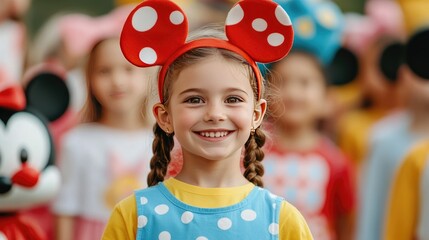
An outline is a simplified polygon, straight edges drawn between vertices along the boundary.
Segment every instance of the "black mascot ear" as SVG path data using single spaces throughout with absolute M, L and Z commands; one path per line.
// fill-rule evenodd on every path
M 387 79 L 389 82 L 394 83 L 397 81 L 398 76 L 398 71 L 400 67 L 403 63 L 405 59 L 405 45 L 399 42 L 393 42 L 384 47 L 380 57 L 379 63 L 381 71 Z
M 32 78 L 26 88 L 27 107 L 31 107 L 37 110 L 47 118 L 51 122 L 59 118 L 64 114 L 67 109 L 69 105 L 70 99 L 70 94 L 66 84 L 64 80 L 59 76 L 53 73 L 47 72 L 42 72 Z
M 429 59 L 429 29 L 428 28 L 421 30 L 414 34 L 410 39 L 407 44 L 406 49 L 406 63 L 414 73 L 425 80 L 429 80 L 429 69 L 428 65 Z
M 357 56 L 351 51 L 345 47 L 341 47 L 337 52 L 334 57 L 333 61 L 328 65 L 326 71 L 329 84 L 335 86 L 342 86 L 347 84 L 355 80 L 358 74 L 359 64 Z

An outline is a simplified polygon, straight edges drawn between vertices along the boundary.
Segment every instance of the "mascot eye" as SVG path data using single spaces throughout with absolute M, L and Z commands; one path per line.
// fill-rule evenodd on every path
M 21 163 L 26 163 L 28 160 L 28 153 L 26 149 L 22 149 L 20 152 L 20 159 Z

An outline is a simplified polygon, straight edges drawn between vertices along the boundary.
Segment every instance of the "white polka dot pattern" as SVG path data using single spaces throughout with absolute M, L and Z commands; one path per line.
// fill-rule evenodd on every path
M 165 215 L 167 212 L 168 214 L 169 208 L 167 205 L 163 204 L 160 205 L 156 206 L 154 210 L 155 210 L 155 212 L 159 215 Z
M 279 231 L 279 225 L 276 223 L 272 223 L 270 224 L 268 229 L 270 234 L 274 235 L 278 235 Z
M 232 221 L 228 218 L 222 218 L 218 220 L 218 227 L 222 230 L 227 230 L 231 228 L 232 226 Z
M 288 26 L 292 25 L 291 21 L 289 16 L 281 6 L 277 6 L 276 10 L 275 11 L 275 15 L 278 21 L 283 25 Z
M 209 239 L 203 236 L 199 236 L 201 237 L 197 237 L 196 240 L 207 240 Z
M 171 235 L 168 231 L 164 231 L 160 233 L 158 239 L 161 240 L 171 240 Z
M 234 25 L 240 23 L 244 17 L 244 12 L 240 5 L 239 4 L 232 8 L 228 14 L 226 21 L 226 25 Z
M 138 216 L 138 228 L 144 228 L 147 224 L 148 220 L 146 216 L 142 215 Z
M 146 64 L 151 64 L 155 63 L 157 59 L 157 55 L 154 49 L 153 49 L 149 47 L 146 47 L 142 49 L 139 54 L 139 57 L 142 62 Z
M 144 205 L 148 203 L 148 199 L 145 197 L 141 197 L 140 200 L 141 205 Z
M 255 19 L 252 23 L 252 27 L 255 31 L 260 32 L 262 32 L 266 30 L 268 26 L 267 22 L 263 19 L 262 18 L 259 18 Z
M 170 15 L 170 20 L 172 24 L 177 25 L 181 24 L 184 20 L 184 15 L 179 11 L 173 11 Z
M 241 218 L 245 221 L 254 221 L 256 219 L 257 215 L 255 211 L 248 209 L 241 212 Z
M 157 21 L 158 17 L 156 10 L 151 7 L 147 6 L 146 6 L 137 10 L 134 14 L 132 18 L 132 25 L 135 30 L 140 32 L 144 32 L 149 30 L 153 28 Z
M 182 223 L 186 224 L 190 224 L 188 223 L 192 222 L 194 216 L 192 212 L 187 211 L 183 213 L 181 217 L 181 219 Z
M 268 36 L 268 42 L 271 46 L 275 47 L 279 46 L 283 43 L 285 38 L 284 37 L 284 36 L 279 33 L 273 33 Z

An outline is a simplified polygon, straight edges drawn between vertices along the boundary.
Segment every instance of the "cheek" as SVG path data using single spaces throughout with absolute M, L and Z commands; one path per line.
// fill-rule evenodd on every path
M 98 99 L 102 99 L 108 90 L 108 86 L 106 82 L 107 81 L 102 81 L 102 79 L 96 78 L 94 78 L 91 84 L 91 91 L 94 96 Z

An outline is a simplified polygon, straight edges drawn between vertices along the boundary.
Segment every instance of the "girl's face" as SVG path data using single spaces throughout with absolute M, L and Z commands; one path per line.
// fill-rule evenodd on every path
M 149 80 L 145 78 L 145 71 L 142 69 L 134 66 L 126 60 L 121 52 L 119 45 L 119 40 L 115 39 L 111 39 L 101 43 L 95 53 L 94 60 L 90 76 L 90 81 L 92 93 L 100 104 L 101 104 L 103 111 L 107 111 L 121 113 L 128 111 L 141 109 L 144 101 L 148 94 L 148 84 Z
M 170 98 L 168 108 L 164 112 L 162 104 L 155 105 L 154 111 L 157 116 L 157 120 L 161 127 L 166 127 L 174 131 L 176 137 L 180 143 L 185 157 L 201 158 L 211 160 L 220 160 L 235 156 L 239 161 L 242 148 L 249 137 L 252 127 L 257 128 L 262 120 L 266 105 L 265 99 L 255 104 L 255 99 L 248 75 L 243 67 L 237 63 L 219 56 L 213 56 L 182 70 L 172 84 L 170 88 Z
M 280 123 L 293 126 L 312 123 L 316 120 L 321 118 L 325 109 L 326 93 L 325 79 L 315 59 L 303 53 L 296 52 L 291 54 L 284 60 L 274 65 L 273 71 L 276 73 L 274 83 L 278 96 L 274 96 L 274 101 L 271 103 L 273 115 Z

